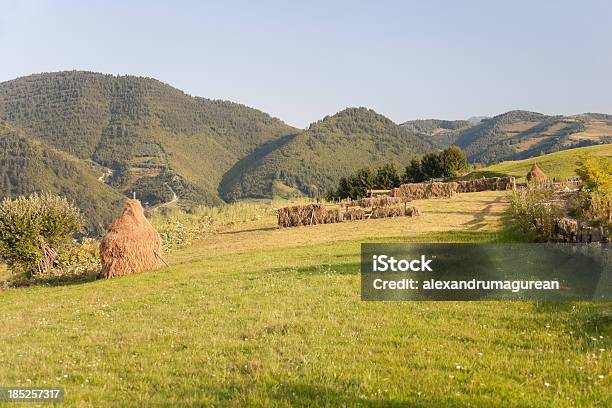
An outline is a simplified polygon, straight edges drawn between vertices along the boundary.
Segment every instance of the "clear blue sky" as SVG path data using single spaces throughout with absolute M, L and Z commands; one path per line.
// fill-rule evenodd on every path
M 162 1 L 0 1 L 0 82 L 33 73 L 73 69 L 154 77 L 194 95 L 236 101 L 265 111 L 299 128 L 349 106 L 368 106 L 398 122 L 416 118 L 465 118 L 475 115 L 491 115 L 518 108 L 550 113 L 568 114 L 591 111 L 612 113 L 612 1 L 367 1 L 214 1 L 208 2 Z

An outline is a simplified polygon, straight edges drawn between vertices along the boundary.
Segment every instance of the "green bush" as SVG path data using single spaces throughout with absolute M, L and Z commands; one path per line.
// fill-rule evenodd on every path
M 82 218 L 78 208 L 64 198 L 48 194 L 34 194 L 28 197 L 21 197 L 14 199 L 6 199 L 0 202 L 0 256 L 11 268 L 15 272 L 25 272 L 29 278 L 41 269 L 40 267 L 42 260 L 49 259 L 48 250 L 54 252 L 69 243 L 73 234 L 82 230 Z
M 536 241 L 546 241 L 553 235 L 556 221 L 559 215 L 559 209 L 550 203 L 554 190 L 548 187 L 542 188 L 532 186 L 529 188 L 516 190 L 512 192 L 510 203 L 510 209 L 515 225 L 524 233 L 528 234 L 530 238 Z
M 583 157 L 578 163 L 577 173 L 583 182 L 583 186 L 580 191 L 577 210 L 578 214 L 586 220 L 605 226 L 610 227 L 612 223 L 612 165 L 606 160 L 600 158 L 588 157 Z

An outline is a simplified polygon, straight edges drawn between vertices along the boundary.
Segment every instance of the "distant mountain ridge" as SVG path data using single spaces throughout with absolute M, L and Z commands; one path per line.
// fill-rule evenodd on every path
M 416 136 L 414 132 L 396 124 L 389 119 L 368 108 L 348 108 L 332 116 L 328 116 L 311 125 L 307 130 L 287 139 L 275 148 L 244 166 L 241 173 L 230 179 L 224 180 L 220 190 L 224 198 L 229 201 L 250 197 L 268 197 L 272 195 L 275 181 L 291 189 L 296 189 L 309 196 L 321 196 L 337 183 L 338 179 L 363 167 L 394 161 L 399 164 L 406 163 L 412 158 L 435 149 Z
M 612 142 L 612 115 L 589 113 L 567 116 L 551 116 L 525 111 L 511 111 L 494 117 L 465 120 L 430 119 L 409 121 L 400 125 L 368 108 L 348 108 L 314 123 L 306 130 L 299 130 L 263 112 L 237 103 L 194 97 L 155 79 L 130 76 L 118 76 L 79 71 L 32 75 L 0 83 L 0 139 L 5 150 L 0 167 L 4 197 L 46 190 L 62 194 L 74 199 L 90 219 L 90 226 L 103 226 L 118 212 L 122 200 L 134 193 L 150 206 L 171 200 L 176 192 L 181 206 L 197 204 L 215 205 L 245 198 L 270 197 L 277 194 L 321 196 L 341 178 L 361 167 L 394 162 L 401 168 L 412 158 L 453 145 L 462 146 L 471 162 L 489 163 L 536 156 L 545 153 L 586 145 Z
M 568 116 L 550 116 L 535 112 L 514 110 L 489 118 L 485 118 L 475 124 L 469 123 L 463 128 L 435 130 L 420 129 L 419 137 L 438 148 L 444 148 L 454 144 L 464 149 L 469 161 L 487 164 L 508 160 L 517 160 L 567 149 L 605 143 L 612 143 L 612 115 L 593 113 L 587 113 Z M 412 126 L 412 122 L 407 122 L 401 126 Z

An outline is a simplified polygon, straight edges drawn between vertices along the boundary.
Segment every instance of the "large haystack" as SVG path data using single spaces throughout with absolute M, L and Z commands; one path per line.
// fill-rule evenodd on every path
M 161 255 L 161 237 L 145 217 L 143 208 L 138 200 L 129 200 L 126 205 L 121 216 L 111 224 L 107 233 L 102 240 L 100 246 L 100 254 L 102 266 L 100 277 L 107 278 L 126 275 L 137 272 L 149 270 L 161 267 L 163 262 Z
M 527 174 L 526 177 L 528 181 L 531 181 L 542 182 L 547 180 L 547 177 L 537 164 L 533 164 L 532 168 L 530 170 Z

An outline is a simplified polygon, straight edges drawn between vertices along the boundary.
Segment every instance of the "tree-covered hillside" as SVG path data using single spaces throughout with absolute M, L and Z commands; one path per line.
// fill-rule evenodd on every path
M 3 157 L 0 168 L 3 185 L 2 197 L 47 189 L 73 198 L 89 219 L 90 226 L 107 223 L 122 198 L 134 194 L 150 206 L 173 200 L 176 193 L 179 205 L 204 204 L 214 205 L 243 198 L 268 197 L 274 194 L 321 196 L 344 176 L 364 167 L 375 167 L 394 161 L 401 170 L 415 157 L 456 144 L 464 149 L 470 162 L 491 163 L 525 158 L 580 146 L 612 142 L 612 116 L 592 113 L 570 116 L 551 116 L 525 111 L 513 111 L 477 122 L 432 119 L 411 121 L 399 125 L 367 108 L 350 108 L 314 123 L 305 131 L 298 130 L 265 113 L 236 103 L 194 97 L 154 79 L 73 71 L 32 75 L 0 83 L 0 119 L 3 123 Z
M 469 122 L 464 120 L 451 120 L 429 119 L 420 119 L 402 123 L 401 126 L 411 130 L 417 134 L 420 138 L 434 147 L 440 149 L 452 146 L 459 132 L 473 125 Z
M 294 136 L 285 138 L 279 146 L 240 165 L 242 170 L 225 179 L 221 186 L 221 192 L 224 198 L 231 201 L 246 197 L 263 197 L 270 196 L 275 182 L 279 181 L 288 187 L 295 188 L 310 196 L 321 196 L 329 189 L 336 185 L 340 177 L 353 172 L 360 168 L 395 161 L 402 165 L 407 165 L 411 159 L 433 149 L 410 130 L 396 124 L 387 118 L 369 109 L 363 108 L 350 108 L 312 124 L 309 129 Z
M 549 116 L 538 113 L 525 111 L 511 111 L 491 118 L 483 119 L 480 123 L 451 134 L 452 138 L 448 140 L 448 144 L 456 144 L 465 150 L 470 162 L 477 162 L 489 164 L 509 160 L 517 160 L 572 148 L 612 142 L 612 116 L 603 114 L 585 114 L 569 116 Z M 444 143 L 437 146 L 444 147 Z
M 14 129 L 5 123 L 0 122 L 0 198 L 11 197 L 45 191 L 61 195 L 76 203 L 85 216 L 88 233 L 99 234 L 113 218 L 119 214 L 125 198 L 108 186 L 98 180 L 99 175 L 92 167 L 81 161 L 51 147 L 42 142 L 27 137 L 20 131 Z
M 159 191 L 161 195 L 150 195 L 151 204 L 163 201 L 167 190 L 167 175 L 171 173 L 171 179 L 185 187 L 190 197 L 201 203 L 216 204 L 221 202 L 217 190 L 222 176 L 238 161 L 254 151 L 260 145 L 296 130 L 260 111 L 235 103 L 192 97 L 179 90 L 153 79 L 129 76 L 116 76 L 74 71 L 34 75 L 0 83 L 0 117 L 16 128 L 25 130 L 27 135 L 81 159 L 91 160 L 114 171 L 115 189 L 128 194 L 144 185 L 149 186 L 151 191 Z

